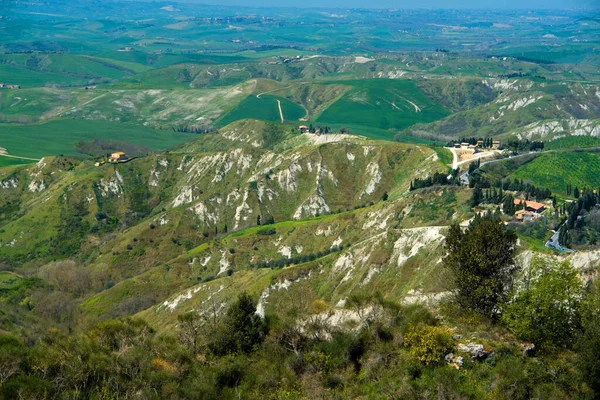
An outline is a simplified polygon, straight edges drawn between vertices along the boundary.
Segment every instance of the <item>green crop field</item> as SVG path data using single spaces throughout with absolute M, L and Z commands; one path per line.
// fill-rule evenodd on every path
M 513 178 L 517 178 L 532 182 L 536 185 L 548 188 L 559 193 L 564 193 L 568 183 L 581 189 L 590 188 L 597 188 L 600 184 L 598 177 L 600 174 L 600 153 L 582 152 L 566 152 L 562 153 L 545 153 L 519 168 L 512 175 Z
M 217 122 L 219 126 L 224 126 L 235 121 L 243 119 L 255 119 L 276 122 L 281 122 L 277 101 L 280 100 L 284 120 L 289 121 L 297 121 L 306 114 L 305 110 L 297 104 L 285 99 L 273 96 L 262 96 L 258 98 L 252 94 L 245 99 L 219 120 Z
M 8 84 L 19 85 L 24 88 L 39 87 L 51 84 L 62 86 L 83 85 L 86 80 L 82 78 L 46 72 L 40 72 L 14 66 L 10 65 L 0 64 L 0 82 Z
M 101 121 L 75 120 L 56 120 L 42 124 L 21 126 L 17 125 L 0 124 L 0 147 L 6 148 L 11 155 L 38 158 L 56 155 L 77 155 L 73 144 L 80 140 L 91 140 L 97 138 L 112 140 L 126 141 L 148 147 L 157 150 L 162 150 L 173 146 L 194 137 L 194 134 L 155 130 L 145 127 L 136 125 Z
M 330 106 L 317 118 L 317 122 L 325 124 L 359 125 L 368 126 L 385 130 L 390 129 L 401 130 L 417 123 L 425 123 L 440 119 L 450 114 L 447 110 L 432 101 L 422 92 L 418 89 L 413 81 L 377 79 L 379 80 L 346 81 L 342 83 L 355 87 Z
M 10 157 L 0 156 L 0 168 L 2 167 L 18 165 L 23 165 L 33 163 L 34 161 L 15 158 Z
M 136 72 L 109 60 L 95 59 L 91 57 L 67 54 L 51 54 L 47 55 L 4 55 L 3 59 L 8 60 L 23 68 L 30 68 L 34 73 L 38 71 L 62 74 L 71 74 L 84 78 L 89 76 L 102 77 L 113 79 L 118 79 Z

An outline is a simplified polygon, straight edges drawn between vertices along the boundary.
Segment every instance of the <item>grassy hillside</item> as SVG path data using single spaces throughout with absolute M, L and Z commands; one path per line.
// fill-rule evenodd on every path
M 142 145 L 158 150 L 163 150 L 194 137 L 193 134 L 168 131 L 161 131 L 137 125 L 114 123 L 102 121 L 76 120 L 57 120 L 35 125 L 20 125 L 0 124 L 0 140 L 2 147 L 6 148 L 11 155 L 36 158 L 63 154 L 68 155 L 77 155 L 73 145 L 80 140 L 88 140 L 99 138 L 110 140 L 120 140 Z
M 502 138 L 515 136 L 522 139 L 535 140 L 548 140 L 568 135 L 598 135 L 597 119 L 600 118 L 600 98 L 594 94 L 599 90 L 597 85 L 565 84 L 558 85 L 526 79 L 488 79 L 483 81 L 485 86 L 499 94 L 495 100 L 472 108 L 457 112 L 435 122 L 413 126 L 404 132 L 419 136 L 448 138 L 467 137 L 483 137 L 494 136 Z M 479 97 L 481 91 L 474 91 L 474 98 Z M 452 103 L 458 102 L 450 95 L 448 100 Z M 461 100 L 469 102 L 474 100 Z
M 559 153 L 545 153 L 517 169 L 512 175 L 513 177 L 525 180 L 560 193 L 564 193 L 568 183 L 581 189 L 597 189 L 600 183 L 598 179 L 600 175 L 600 153 L 578 152 L 561 152 Z
M 400 130 L 417 123 L 423 123 L 433 121 L 448 116 L 449 112 L 439 105 L 433 102 L 410 81 L 378 79 L 378 80 L 344 81 L 344 84 L 351 85 L 355 88 L 345 94 L 320 114 L 316 121 L 325 124 L 359 125 L 375 127 L 385 130 L 390 129 Z
M 284 121 L 296 121 L 305 116 L 306 112 L 302 107 L 284 98 L 268 95 L 264 95 L 259 98 L 254 95 L 250 95 L 231 110 L 216 122 L 218 126 L 224 126 L 236 121 L 249 118 L 274 122 L 281 122 L 281 116 L 279 111 L 278 100 L 280 103 Z

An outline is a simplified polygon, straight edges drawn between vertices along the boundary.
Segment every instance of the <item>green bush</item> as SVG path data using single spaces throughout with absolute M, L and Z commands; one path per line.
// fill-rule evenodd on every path
M 548 261 L 540 258 L 535 258 L 523 282 L 523 289 L 517 291 L 512 300 L 503 307 L 503 321 L 519 338 L 532 342 L 540 347 L 568 347 L 573 344 L 574 337 L 581 325 L 580 305 L 582 296 L 582 285 L 577 273 L 568 262 L 561 263 Z
M 423 364 L 427 366 L 438 364 L 443 360 L 445 355 L 453 349 L 454 341 L 452 331 L 446 328 L 426 325 L 419 327 L 412 327 L 407 333 L 404 338 L 404 343 L 409 349 L 410 354 Z

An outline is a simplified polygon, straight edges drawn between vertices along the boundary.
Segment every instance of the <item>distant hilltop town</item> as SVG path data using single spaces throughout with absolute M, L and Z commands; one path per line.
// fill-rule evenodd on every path
M 0 83 L 0 89 L 21 89 L 21 87 L 20 85 L 16 85 Z

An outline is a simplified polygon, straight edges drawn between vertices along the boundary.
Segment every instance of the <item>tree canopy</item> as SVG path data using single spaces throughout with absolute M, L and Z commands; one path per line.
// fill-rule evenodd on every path
M 513 231 L 507 230 L 498 218 L 492 215 L 486 215 L 482 217 L 476 216 L 464 233 L 457 224 L 451 226 L 447 235 L 445 244 L 448 254 L 444 260 L 444 264 L 452 273 L 458 302 L 463 306 L 491 318 L 496 316 L 498 309 L 497 304 L 505 300 L 512 287 L 514 273 L 516 269 L 514 258 L 517 237 Z

